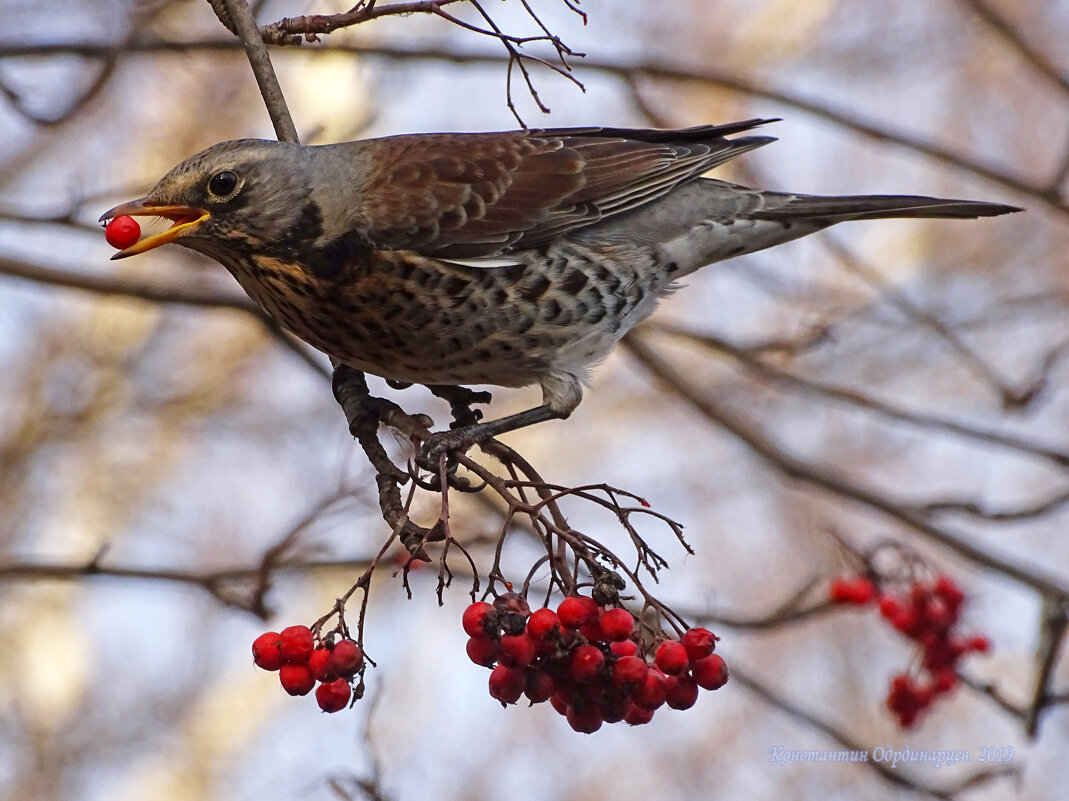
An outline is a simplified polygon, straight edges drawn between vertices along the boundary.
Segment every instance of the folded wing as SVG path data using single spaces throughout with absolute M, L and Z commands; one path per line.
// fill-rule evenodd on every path
M 379 247 L 410 250 L 441 258 L 478 259 L 521 248 L 536 247 L 566 233 L 646 204 L 740 154 L 775 140 L 771 137 L 748 136 L 732 140 L 725 137 L 752 129 L 771 120 L 755 119 L 732 124 L 667 131 L 638 129 L 587 128 L 553 129 L 481 134 L 436 134 L 401 136 L 375 140 L 377 168 L 365 185 L 360 214 L 370 240 Z

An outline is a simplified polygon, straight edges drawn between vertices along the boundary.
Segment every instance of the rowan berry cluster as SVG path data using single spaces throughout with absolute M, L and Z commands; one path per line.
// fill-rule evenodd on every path
M 566 597 L 555 610 L 543 607 L 532 612 L 522 596 L 508 592 L 493 603 L 477 602 L 466 608 L 461 622 L 469 638 L 466 651 L 474 663 L 491 668 L 489 694 L 504 705 L 516 703 L 524 695 L 532 704 L 549 701 L 576 732 L 593 733 L 604 723 L 626 722 L 632 725 L 647 724 L 662 705 L 679 710 L 690 708 L 697 700 L 699 689 L 716 690 L 728 681 L 728 669 L 724 660 L 713 652 L 718 638 L 704 628 L 689 629 L 680 640 L 663 639 L 650 658 L 638 641 L 633 614 L 623 608 L 605 608 L 587 596 Z
M 940 696 L 945 696 L 958 686 L 959 679 L 956 668 L 961 658 L 971 652 L 982 653 L 990 649 L 990 641 L 984 636 L 963 637 L 956 629 L 966 596 L 953 580 L 942 574 L 929 583 L 914 579 L 906 593 L 880 592 L 873 581 L 865 577 L 834 579 L 828 592 L 832 601 L 862 606 L 875 602 L 882 617 L 896 630 L 917 644 L 919 653 L 919 668 L 913 676 L 906 672 L 896 675 L 891 682 L 886 704 L 902 728 L 910 728 Z
M 363 652 L 354 641 L 347 639 L 334 640 L 329 637 L 317 645 L 311 630 L 307 626 L 297 625 L 288 627 L 279 632 L 267 632 L 256 638 L 252 645 L 253 662 L 262 669 L 278 672 L 283 689 L 292 696 L 307 695 L 319 681 L 315 694 L 318 705 L 324 712 L 336 712 L 348 706 L 351 695 L 351 681 L 364 665 Z

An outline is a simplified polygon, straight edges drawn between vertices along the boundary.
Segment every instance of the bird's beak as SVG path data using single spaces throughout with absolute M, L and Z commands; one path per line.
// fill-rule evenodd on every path
M 123 215 L 134 217 L 139 216 L 157 216 L 171 220 L 174 224 L 164 232 L 140 240 L 131 246 L 114 254 L 111 258 L 115 260 L 142 253 L 175 240 L 210 216 L 209 211 L 197 207 L 174 205 L 157 205 L 144 198 L 121 204 L 104 213 L 100 218 L 102 222 Z

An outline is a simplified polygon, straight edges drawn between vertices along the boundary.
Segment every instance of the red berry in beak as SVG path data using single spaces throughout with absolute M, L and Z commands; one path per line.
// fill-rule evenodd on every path
M 111 220 L 105 228 L 105 236 L 108 243 L 116 249 L 123 250 L 133 245 L 139 240 L 141 233 L 140 225 L 131 217 L 123 215 Z

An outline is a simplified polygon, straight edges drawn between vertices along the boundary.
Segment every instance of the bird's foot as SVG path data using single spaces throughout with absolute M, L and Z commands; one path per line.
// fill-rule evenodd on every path
M 474 492 L 480 490 L 484 484 L 475 489 L 472 482 L 467 476 L 458 475 L 459 463 L 456 457 L 458 447 L 454 441 L 441 442 L 440 437 L 444 434 L 452 434 L 457 432 L 451 431 L 431 435 L 416 454 L 414 467 L 410 467 L 410 473 L 417 486 L 428 491 L 438 492 L 442 491 L 443 477 L 448 487 L 463 492 Z M 464 445 L 464 451 L 471 445 Z
M 428 385 L 427 388 L 436 396 L 449 402 L 453 419 L 450 428 L 457 429 L 475 425 L 484 417 L 481 410 L 471 408 L 476 404 L 489 404 L 492 399 L 491 393 L 484 391 L 475 391 L 463 386 L 449 385 Z
M 487 441 L 501 434 L 510 432 L 521 428 L 561 417 L 548 403 L 541 406 L 491 421 L 481 422 L 457 428 L 444 432 L 435 432 L 425 440 L 416 457 L 416 465 L 435 474 L 440 468 L 440 463 L 443 456 L 448 460 L 450 454 L 462 454 L 473 446 Z
M 456 459 L 451 457 L 455 454 L 463 454 L 481 439 L 472 430 L 472 426 L 445 431 L 432 433 L 423 443 L 418 452 L 415 459 L 417 465 L 421 468 L 430 472 L 437 477 L 442 465 L 442 458 L 446 460 L 446 473 L 455 475 L 458 465 Z

